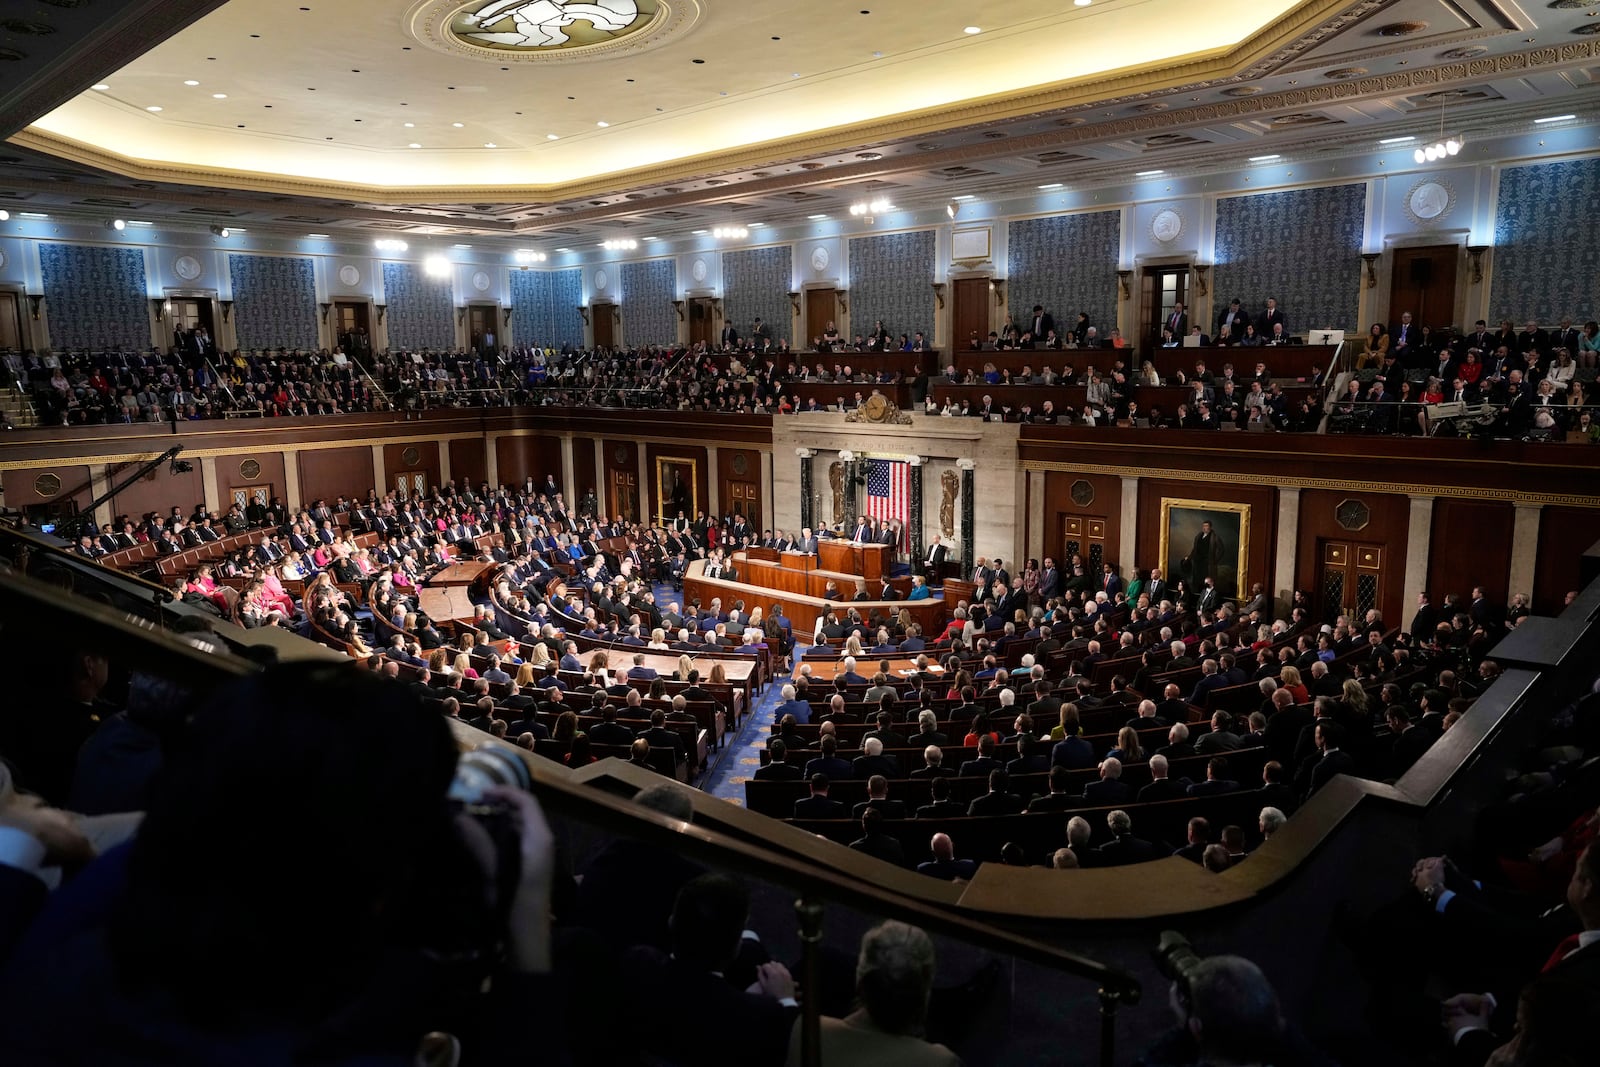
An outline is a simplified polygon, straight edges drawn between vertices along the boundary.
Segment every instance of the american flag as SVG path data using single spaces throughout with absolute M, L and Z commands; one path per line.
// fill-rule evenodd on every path
M 909 466 L 905 461 L 868 460 L 866 513 L 869 517 L 880 520 L 890 520 L 898 524 L 900 551 L 909 551 Z

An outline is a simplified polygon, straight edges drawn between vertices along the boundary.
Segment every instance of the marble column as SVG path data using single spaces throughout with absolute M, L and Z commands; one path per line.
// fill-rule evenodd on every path
M 1412 496 L 1410 504 L 1407 545 L 1402 602 L 1409 605 L 1414 601 L 1416 593 L 1428 590 L 1429 556 L 1434 496 Z
M 452 475 L 450 463 L 450 441 L 446 439 L 438 441 L 439 471 L 439 483 L 442 487 L 451 480 Z
M 650 482 L 648 475 L 648 460 L 646 447 L 641 443 L 637 443 L 636 449 L 638 488 L 637 495 L 639 514 L 628 517 L 632 521 L 647 522 L 655 511 L 655 502 L 649 488 Z
M 923 477 L 925 458 L 913 455 L 907 457 L 908 469 L 908 498 L 909 538 L 907 551 L 912 564 L 923 559 Z
M 291 514 L 300 509 L 303 505 L 297 458 L 298 454 L 294 452 L 284 452 L 285 483 L 285 503 Z M 446 444 L 441 441 L 441 448 L 447 452 Z M 202 476 L 204 485 L 204 468 L 202 468 Z
M 204 505 L 208 511 L 226 514 L 227 509 L 222 504 L 217 476 L 216 457 L 208 456 L 200 461 Z M 297 453 L 288 452 L 284 454 L 286 475 L 290 469 L 294 469 L 296 485 L 298 490 Z M 290 508 L 298 506 L 291 503 Z
M 961 508 L 960 529 L 962 570 L 961 575 L 964 579 L 970 577 L 974 569 L 975 516 L 976 512 L 974 497 L 975 485 L 975 461 L 964 458 L 956 461 L 958 467 L 961 471 Z
M 1509 571 L 1508 595 L 1527 594 L 1531 602 L 1543 505 L 1535 503 L 1518 503 L 1515 508 L 1515 515 Z
M 719 451 L 716 445 L 706 444 L 707 462 L 707 487 L 708 514 L 713 515 L 719 514 L 720 505 L 719 496 Z
M 1270 584 L 1263 582 L 1263 587 L 1273 592 L 1281 613 L 1287 612 L 1287 606 L 1293 603 L 1300 517 L 1301 491 L 1297 488 L 1280 488 L 1276 545 L 1273 568 L 1273 580 Z M 1241 589 L 1236 592 L 1242 600 L 1249 597 L 1249 589 Z
M 800 524 L 802 528 L 814 528 L 813 501 L 813 458 L 817 453 L 815 449 L 805 448 L 795 448 L 795 454 L 799 461 L 800 493 Z
M 498 455 L 497 442 L 498 438 L 493 435 L 487 435 L 484 442 L 485 454 L 485 479 L 491 487 L 497 487 L 501 484 L 498 469 Z M 568 496 L 569 503 L 572 496 Z
M 106 464 L 97 464 L 90 467 L 91 481 L 90 487 L 91 499 L 98 499 L 104 496 L 110 487 L 109 468 Z M 115 499 L 102 501 L 92 514 L 96 532 L 106 524 L 112 521 Z
M 1050 553 L 1045 547 L 1047 538 L 1045 527 L 1047 519 L 1044 510 L 1047 476 L 1043 471 L 1029 470 L 1026 474 L 1026 502 L 1024 510 L 1024 521 L 1026 529 L 1024 556 L 1041 559 Z
M 599 502 L 599 511 L 603 512 L 607 511 L 607 499 L 609 494 L 599 490 L 606 488 L 607 477 L 603 441 L 598 436 L 593 439 L 595 489 L 596 498 Z
M 764 449 L 759 453 L 760 461 L 760 481 L 762 497 L 762 506 L 761 525 L 762 529 L 776 529 L 775 513 L 773 456 L 770 450 Z
M 1139 478 L 1135 476 L 1122 476 L 1119 532 L 1118 559 L 1124 583 L 1133 577 L 1133 569 L 1141 565 L 1141 561 L 1137 560 L 1137 531 Z M 1142 561 L 1148 566 L 1156 565 L 1148 561 Z M 1057 560 L 1058 566 L 1064 561 Z
M 574 503 L 578 495 L 575 483 L 575 459 L 574 436 L 571 430 L 561 433 L 561 467 L 560 482 L 563 498 L 569 507 Z
M 387 474 L 384 461 L 384 451 L 382 445 L 375 444 L 370 446 L 371 450 L 374 481 L 380 499 L 387 493 Z

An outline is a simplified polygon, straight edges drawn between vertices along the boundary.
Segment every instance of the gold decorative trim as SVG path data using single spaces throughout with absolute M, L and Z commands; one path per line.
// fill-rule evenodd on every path
M 1535 505 L 1568 506 L 1600 509 L 1600 495 L 1586 496 L 1575 494 L 1539 494 L 1520 491 L 1479 487 L 1447 486 L 1323 478 L 1301 478 L 1230 471 L 1222 475 L 1234 483 L 1278 488 L 1315 489 L 1408 496 L 1505 501 Z M 1027 460 L 1020 463 L 1020 469 L 1026 471 L 1103 474 L 1137 478 L 1165 478 L 1171 480 L 1215 483 L 1219 473 L 1119 465 Z
M 1171 565 L 1171 550 L 1170 535 L 1173 510 L 1218 512 L 1238 515 L 1240 524 L 1233 589 L 1235 595 L 1249 588 L 1248 574 L 1252 515 L 1251 505 L 1224 501 L 1164 497 L 1160 499 L 1161 513 L 1159 532 L 1159 565 L 1171 581 L 1176 582 L 1180 577 Z M 1198 596 L 1201 582 L 1188 577 L 1190 593 Z M 1216 584 L 1220 595 L 1224 591 L 1220 579 Z M 1182 561 L 1188 565 L 1189 556 Z M 1218 539 L 1222 540 L 1221 533 L 1217 532 Z

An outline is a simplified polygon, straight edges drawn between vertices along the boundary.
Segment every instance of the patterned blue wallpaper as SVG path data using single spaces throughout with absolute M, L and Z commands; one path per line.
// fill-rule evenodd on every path
M 46 315 L 52 344 L 58 349 L 77 348 L 146 352 L 151 346 L 150 305 L 148 301 L 143 253 L 140 249 L 47 243 L 39 244 Z
M 319 346 L 316 298 L 313 261 L 309 258 L 230 254 L 228 258 L 234 303 L 232 318 L 236 330 L 237 347 L 244 350 L 282 348 L 316 350 Z
M 1582 220 L 1593 220 L 1600 211 L 1600 158 L 1590 158 L 1506 168 L 1501 175 L 1496 213 L 1489 322 L 1509 317 L 1520 326 L 1531 319 L 1548 328 L 1568 316 L 1579 322 L 1595 317 L 1595 280 L 1600 277 L 1600 249 L 1581 236 Z
M 1303 336 L 1308 329 L 1331 328 L 1359 331 L 1358 310 L 1362 272 L 1360 257 L 1365 218 L 1366 184 L 1359 183 L 1220 199 L 1217 206 L 1213 306 L 1223 307 L 1236 296 L 1246 308 L 1260 309 L 1271 295 L 1284 313 L 1287 332 Z M 1318 269 L 1307 269 L 1307 255 L 1314 256 Z
M 1058 334 L 1063 335 L 1075 325 L 1079 312 L 1087 313 L 1103 339 L 1116 322 L 1121 213 L 1117 211 L 1097 211 L 1015 221 L 1008 223 L 1008 305 L 1015 322 L 1022 325 L 1035 305 L 1042 305 L 1056 322 Z
M 652 345 L 673 346 L 677 338 L 677 314 L 671 303 L 676 297 L 675 265 L 673 259 L 657 259 L 641 262 L 624 262 L 621 267 L 620 278 L 622 289 L 622 337 L 631 348 Z
M 805 347 L 790 336 L 792 315 L 787 295 L 792 283 L 792 246 L 783 246 L 728 251 L 722 254 L 722 270 L 725 319 L 734 324 L 741 337 L 749 337 L 756 316 L 771 328 L 774 343 L 789 338 L 792 347 Z
M 517 344 L 541 347 L 580 347 L 583 342 L 582 319 L 576 309 L 582 305 L 582 276 L 579 268 L 552 271 L 520 270 L 511 272 L 511 301 L 514 309 L 513 334 Z
M 439 279 L 429 278 L 418 263 L 383 263 L 384 288 L 388 306 L 386 317 L 389 347 L 395 351 L 420 349 L 449 350 L 455 346 L 455 316 L 451 281 L 448 277 Z
M 935 232 L 926 230 L 849 239 L 848 246 L 849 268 L 849 317 L 852 335 L 867 335 L 879 319 L 896 340 L 903 333 L 910 337 L 920 330 L 931 347 L 934 332 L 935 298 L 932 288 L 935 264 Z

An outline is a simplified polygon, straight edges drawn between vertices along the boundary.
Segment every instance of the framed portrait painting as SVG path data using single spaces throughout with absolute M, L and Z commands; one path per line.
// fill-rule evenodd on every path
M 1169 582 L 1184 581 L 1191 592 L 1197 595 L 1209 576 L 1224 597 L 1234 597 L 1247 588 L 1251 516 L 1249 504 L 1171 498 L 1162 498 L 1159 549 L 1161 565 Z
M 665 526 L 681 512 L 692 521 L 697 512 L 698 490 L 698 464 L 691 458 L 662 456 L 656 458 L 656 513 L 658 522 Z

